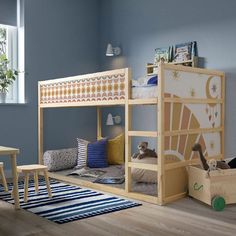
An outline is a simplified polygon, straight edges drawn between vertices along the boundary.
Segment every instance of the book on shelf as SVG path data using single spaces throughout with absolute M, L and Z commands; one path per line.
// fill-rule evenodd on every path
M 193 60 L 193 57 L 196 56 L 196 42 L 194 41 L 192 42 L 190 42 L 178 44 L 175 45 L 174 53 L 174 57 L 173 62 L 183 62 Z
M 156 65 L 160 62 L 168 63 L 171 59 L 171 55 L 172 47 L 164 47 L 160 48 L 156 48 L 155 51 L 154 64 Z
M 172 46 L 170 47 L 166 47 L 156 48 L 155 50 L 154 65 L 158 65 L 159 62 L 167 63 L 171 61 L 172 53 L 173 49 Z M 158 72 L 158 68 L 157 67 L 153 67 L 153 73 L 157 73 Z

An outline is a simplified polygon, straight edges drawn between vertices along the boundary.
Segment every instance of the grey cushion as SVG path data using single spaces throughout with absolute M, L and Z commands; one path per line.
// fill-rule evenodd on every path
M 77 148 L 67 148 L 69 149 L 50 150 L 49 150 L 45 152 L 43 157 L 44 165 L 46 165 L 47 166 L 49 171 L 56 171 L 60 170 L 69 169 L 75 167 L 77 163 Z

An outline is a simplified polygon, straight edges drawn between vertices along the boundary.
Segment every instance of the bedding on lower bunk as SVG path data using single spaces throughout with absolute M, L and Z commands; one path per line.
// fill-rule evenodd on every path
M 106 179 L 111 178 L 124 179 L 125 173 L 125 169 L 124 164 L 116 165 L 110 165 L 105 168 L 93 168 L 85 167 L 78 169 L 76 169 L 78 153 L 76 148 L 67 148 L 69 149 L 54 150 L 46 151 L 44 154 L 44 164 L 48 166 L 48 170 L 57 174 L 67 176 L 92 182 L 96 182 L 95 180 L 98 178 L 102 178 Z M 156 183 L 157 177 L 155 172 L 148 170 L 136 169 L 132 168 L 132 180 L 131 188 L 133 192 L 137 192 L 144 193 L 150 195 L 157 196 L 157 188 Z M 145 158 L 141 160 L 135 160 L 135 162 L 156 163 L 157 158 Z M 124 180 L 119 183 L 113 184 L 108 184 L 111 186 L 124 189 L 125 185 Z
M 131 187 L 132 192 L 143 193 L 153 196 L 157 196 L 157 184 L 151 183 L 133 181 L 132 180 Z M 124 175 L 124 165 L 110 165 L 109 167 L 105 168 L 100 168 L 96 170 L 102 171 L 106 172 L 102 175 L 99 176 L 104 178 L 109 177 L 123 177 Z M 64 176 L 69 176 L 72 178 L 84 180 L 91 182 L 94 182 L 96 179 L 96 177 L 85 177 L 77 175 L 70 175 L 76 170 L 74 169 L 69 169 L 65 170 L 61 170 L 53 173 Z M 124 182 L 120 184 L 109 184 L 109 186 L 122 189 L 125 189 L 125 182 Z

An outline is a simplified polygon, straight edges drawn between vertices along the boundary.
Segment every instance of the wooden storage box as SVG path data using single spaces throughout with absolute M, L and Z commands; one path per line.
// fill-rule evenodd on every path
M 236 203 L 236 169 L 232 169 L 211 171 L 208 176 L 207 172 L 199 167 L 195 166 L 190 166 L 188 170 L 189 174 L 189 195 L 207 204 L 212 206 L 215 210 L 219 211 L 224 209 L 225 204 L 229 204 Z

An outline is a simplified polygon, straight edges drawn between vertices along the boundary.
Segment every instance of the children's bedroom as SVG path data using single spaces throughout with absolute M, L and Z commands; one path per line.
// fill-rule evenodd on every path
M 235 236 L 236 202 L 236 107 L 235 103 L 236 73 L 235 55 L 236 29 L 236 2 L 232 0 L 223 1 L 205 0 L 194 1 L 125 0 L 0 0 L 0 219 L 0 236 L 79 235 L 158 235 Z

